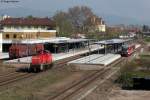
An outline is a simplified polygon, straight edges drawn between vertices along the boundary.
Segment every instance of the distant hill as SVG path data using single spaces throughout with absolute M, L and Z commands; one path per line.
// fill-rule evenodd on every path
M 145 23 L 148 24 L 148 21 L 144 21 L 135 19 L 134 18 L 126 17 L 119 16 L 112 14 L 99 14 L 99 16 L 103 16 L 102 17 L 106 22 L 108 24 L 112 24 L 110 25 L 116 24 L 114 25 L 119 24 L 127 24 L 125 25 L 134 24 L 141 24 Z M 149 22 L 149 24 L 150 24 L 150 23 Z

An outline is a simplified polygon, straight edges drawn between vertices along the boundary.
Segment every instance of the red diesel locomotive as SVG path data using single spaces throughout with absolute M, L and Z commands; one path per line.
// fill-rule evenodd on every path
M 50 68 L 52 67 L 52 55 L 49 51 L 43 50 L 44 51 L 40 51 L 37 55 L 33 56 L 32 55 L 32 60 L 30 65 L 30 69 L 35 72 L 39 72 Z
M 36 55 L 37 53 L 38 52 L 44 50 L 44 45 L 42 44 L 13 44 L 9 49 L 9 58 L 12 58 L 10 59 L 15 58 L 21 58 L 22 57 Z
M 135 45 L 133 44 L 131 45 L 123 45 L 122 48 L 121 52 L 121 56 L 126 57 L 130 56 L 134 51 L 135 49 Z

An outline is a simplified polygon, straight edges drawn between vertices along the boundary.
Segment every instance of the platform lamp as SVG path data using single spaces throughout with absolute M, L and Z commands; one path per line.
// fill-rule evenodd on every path
M 90 57 L 91 51 L 90 44 L 90 40 L 88 40 L 88 44 L 89 56 L 88 54 L 89 58 L 89 62 L 90 61 Z
M 105 54 L 106 56 L 106 42 L 104 45 Z

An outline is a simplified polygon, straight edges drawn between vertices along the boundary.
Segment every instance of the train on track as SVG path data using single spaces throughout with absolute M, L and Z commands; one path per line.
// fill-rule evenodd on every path
M 11 59 L 24 57 L 29 56 L 35 55 L 40 51 L 44 50 L 44 45 L 42 44 L 12 44 L 10 48 L 9 49 L 9 58 Z
M 121 55 L 123 57 L 127 57 L 131 55 L 135 50 L 135 44 L 127 44 L 122 46 Z
M 39 51 L 37 55 L 33 56 L 32 56 L 31 60 L 32 59 L 30 66 L 30 70 L 36 72 L 38 72 L 46 70 L 52 67 L 52 62 L 53 62 L 52 58 L 53 58 L 51 53 L 50 52 L 46 50 L 41 50 L 43 51 Z
M 49 51 L 45 50 L 44 49 L 44 45 L 42 44 L 13 44 L 9 49 L 9 59 L 13 59 L 18 58 L 18 59 L 24 57 L 31 56 L 31 60 L 29 70 L 33 72 L 38 72 L 43 71 L 47 69 L 52 67 L 52 58 L 53 58 L 51 53 Z

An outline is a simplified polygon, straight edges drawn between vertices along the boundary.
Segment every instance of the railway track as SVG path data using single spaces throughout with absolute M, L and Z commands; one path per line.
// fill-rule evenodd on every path
M 10 71 L 2 74 L 0 74 L 0 87 L 10 85 L 8 84 L 14 83 L 27 78 L 37 75 L 36 73 L 26 73 L 28 72 L 25 73 L 17 72 L 14 70 Z M 81 55 L 78 55 L 74 56 L 60 60 L 55 62 L 54 65 L 54 69 L 58 70 L 63 69 L 64 69 L 64 68 L 67 63 L 67 62 L 83 57 Z M 45 72 L 40 72 L 42 73 L 38 73 L 41 74 Z
M 89 75 L 83 79 L 82 79 L 76 83 L 75 83 L 71 85 L 67 88 L 64 89 L 60 92 L 54 96 L 52 97 L 48 97 L 47 100 L 70 100 L 69 98 L 73 97 L 73 95 L 77 93 L 81 90 L 85 88 L 85 87 L 89 85 L 94 81 L 99 78 L 103 79 L 103 75 L 109 71 L 110 70 L 109 68 L 106 70 L 104 69 L 100 71 L 98 71 Z M 133 55 L 131 57 L 127 58 L 126 57 L 122 57 L 122 58 L 117 61 L 119 62 L 115 62 L 110 65 L 110 69 L 111 68 L 118 65 L 122 63 L 124 63 L 129 60 L 131 60 Z M 141 51 L 140 50 L 140 48 L 137 48 L 137 52 Z
M 37 74 L 33 73 L 25 73 L 13 72 L 15 73 L 10 73 L 6 75 L 0 76 L 0 87 L 6 86 L 18 81 L 22 80 L 26 78 L 28 78 Z
M 54 62 L 54 64 L 53 68 L 57 69 L 61 69 L 65 67 L 65 65 L 69 62 L 80 58 L 84 56 L 78 55 L 77 56 L 69 57 L 70 58 L 65 58 L 65 59 Z
M 74 83 L 70 86 L 69 87 L 64 89 L 54 96 L 52 97 L 47 98 L 47 100 L 66 100 L 66 99 L 71 97 L 72 96 L 80 90 L 84 88 L 90 84 L 98 78 L 103 78 L 102 75 L 103 75 L 109 71 L 109 69 L 105 70 L 104 68 L 103 70 L 94 72 L 95 73 L 91 73 L 79 81 L 75 83 Z M 0 75 L 0 87 L 7 86 L 11 84 L 12 83 L 14 83 L 27 78 L 37 75 L 34 73 L 23 73 L 15 72 L 11 72 L 3 75 Z M 58 70 L 59 69 L 63 69 L 67 63 L 67 62 L 83 57 L 83 54 L 82 55 L 78 55 L 71 57 L 61 60 L 58 61 L 54 63 L 54 69 Z M 88 53 L 84 54 L 85 55 L 90 53 Z M 123 58 L 122 60 L 124 60 Z M 118 62 L 117 64 L 119 64 Z
M 11 70 L 11 71 L 0 72 L 0 77 L 6 76 L 10 74 L 16 73 L 16 71 L 15 70 Z
M 54 96 L 52 97 L 48 97 L 47 100 L 69 100 L 68 98 L 72 97 L 73 95 L 77 93 L 81 90 L 88 86 L 89 85 L 94 81 L 99 78 L 103 79 L 104 75 L 111 70 L 112 67 L 117 65 L 121 63 L 121 61 L 123 61 L 126 59 L 124 58 L 120 59 L 119 61 L 112 64 L 113 66 L 108 67 L 105 69 L 106 68 L 101 69 L 103 70 L 97 71 L 88 75 L 77 82 L 72 84 L 72 85 L 64 89 Z
M 19 72 L 13 71 L 6 73 L 4 75 L 4 73 L 0 75 L 0 80 L 2 78 L 11 76 L 17 74 Z
M 11 84 L 12 83 L 16 82 L 20 80 L 22 80 L 26 78 L 28 78 L 37 74 L 33 73 L 23 73 L 12 71 L 10 72 L 8 72 L 4 74 L 0 74 L 0 87 Z M 67 58 L 57 61 L 54 63 L 54 69 L 59 70 L 60 69 L 64 69 L 64 68 L 67 63 L 68 62 L 73 60 L 78 59 L 89 54 L 90 53 L 84 53 L 86 54 L 81 54 Z M 85 78 L 78 83 L 76 83 L 76 85 L 79 84 L 83 82 L 81 81 L 87 80 L 88 81 L 89 80 L 90 82 L 89 78 L 90 76 L 92 80 L 93 78 L 92 77 L 98 74 L 100 72 L 95 72 L 97 73 L 94 73 Z M 73 86 L 71 87 L 73 88 L 75 85 Z M 102 74 L 101 72 L 100 74 Z
M 84 78 L 77 82 L 73 84 L 69 87 L 63 90 L 54 96 L 46 99 L 49 100 L 64 100 L 70 97 L 74 94 L 78 92 L 80 90 L 88 85 L 102 74 L 106 72 L 106 71 L 103 70 L 99 71 L 101 72 L 97 71 L 89 75 L 85 78 Z

